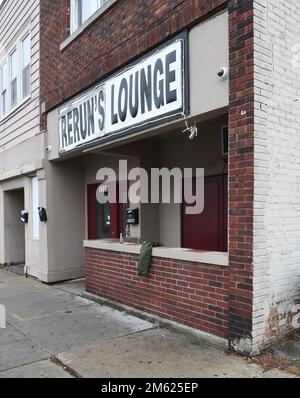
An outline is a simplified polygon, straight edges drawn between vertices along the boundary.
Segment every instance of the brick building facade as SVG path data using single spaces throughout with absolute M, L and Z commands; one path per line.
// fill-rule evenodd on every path
M 46 282 L 75 278 L 85 274 L 87 293 L 170 324 L 185 327 L 218 344 L 228 345 L 239 352 L 252 355 L 293 330 L 292 324 L 296 305 L 300 300 L 299 235 L 299 206 L 300 200 L 298 174 L 299 142 L 297 135 L 300 67 L 294 60 L 300 23 L 295 0 L 288 3 L 269 0 L 198 0 L 156 1 L 127 0 L 96 2 L 98 6 L 85 17 L 76 9 L 81 2 L 66 0 L 41 0 L 40 5 L 40 81 L 41 103 L 40 131 L 46 136 L 44 169 L 40 178 L 44 185 L 43 198 L 48 220 L 43 225 L 42 239 L 46 254 L 45 266 L 39 277 Z M 130 166 L 149 170 L 155 167 L 202 167 L 205 171 L 206 204 L 203 214 L 193 218 L 183 216 L 183 207 L 176 205 L 138 205 L 139 221 L 129 227 L 124 220 L 126 210 L 119 199 L 118 206 L 99 207 L 94 198 L 99 183 L 96 172 L 105 166 L 116 170 L 121 159 L 127 159 Z M 162 74 L 162 59 L 166 62 L 165 77 L 173 80 L 173 90 L 178 79 L 176 100 L 183 92 L 182 105 L 171 112 L 162 112 L 169 98 L 160 101 L 159 115 L 152 120 L 143 119 L 132 128 L 100 132 L 98 138 L 92 139 L 83 134 L 82 112 L 94 107 L 102 115 L 110 109 L 114 117 L 114 96 L 110 105 L 106 102 L 120 82 L 120 93 L 128 93 L 127 79 L 132 85 L 133 77 L 155 65 L 153 79 Z M 164 247 L 154 249 L 148 278 L 140 278 L 136 272 L 141 242 L 154 240 L 163 243 Z M 183 133 L 186 125 L 197 126 L 198 135 L 191 144 Z M 149 99 L 150 73 L 147 88 L 142 87 L 141 103 L 148 104 L 149 113 L 153 111 Z M 126 122 L 126 115 L 119 95 L 119 118 Z M 170 55 L 178 54 L 176 71 L 170 67 Z M 172 90 L 160 80 L 153 90 Z M 228 133 L 228 151 L 224 149 L 226 129 Z M 216 75 L 221 67 L 226 76 Z
M 293 282 L 283 277 L 280 284 L 280 264 L 276 265 L 271 247 L 275 250 L 277 240 L 283 231 L 288 235 L 289 219 L 276 223 L 278 230 L 273 232 L 273 223 L 277 218 L 275 210 L 284 206 L 284 197 L 276 193 L 278 199 L 274 202 L 268 198 L 274 187 L 276 176 L 287 179 L 285 171 L 278 174 L 276 159 L 270 160 L 270 153 L 274 150 L 270 129 L 282 130 L 282 139 L 293 136 L 293 125 L 286 126 L 287 121 L 295 122 L 299 114 L 289 90 L 288 82 L 281 72 L 281 68 L 291 70 L 291 51 L 297 30 L 295 4 L 288 5 L 269 1 L 167 1 L 143 2 L 127 0 L 116 2 L 81 30 L 70 35 L 69 2 L 64 0 L 62 9 L 54 2 L 42 2 L 41 22 L 48 27 L 42 31 L 42 106 L 46 114 L 84 90 L 96 84 L 183 31 L 191 31 L 220 13 L 228 13 L 228 44 L 229 88 L 228 111 L 229 138 L 228 169 L 228 267 L 197 262 L 186 262 L 154 256 L 150 278 L 144 282 L 136 274 L 137 253 L 120 253 L 116 248 L 111 252 L 104 247 L 89 245 L 86 249 L 87 291 L 137 309 L 225 338 L 238 351 L 254 353 L 281 335 L 291 330 L 292 308 L 299 299 L 299 268 L 291 258 L 297 257 L 293 243 L 287 254 L 277 253 Z M 284 90 L 291 107 L 277 115 L 276 97 L 278 90 Z M 288 36 L 285 43 L 275 42 L 278 30 Z M 293 192 L 295 211 L 299 198 L 296 186 L 290 188 Z M 280 56 L 282 50 L 288 53 L 285 65 Z M 299 88 L 296 84 L 294 95 L 296 101 Z M 293 297 L 287 292 L 293 283 Z M 274 239 L 267 238 L 265 226 Z M 282 14 L 286 17 L 279 22 L 276 17 Z M 146 298 L 142 304 L 139 297 L 144 294 Z M 289 20 L 292 27 L 285 32 Z M 279 144 L 283 150 L 282 141 L 277 137 Z M 278 75 L 273 74 L 278 69 Z

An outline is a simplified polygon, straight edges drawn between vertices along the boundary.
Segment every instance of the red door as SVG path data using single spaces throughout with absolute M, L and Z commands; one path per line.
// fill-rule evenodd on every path
M 122 215 L 120 211 L 118 203 L 112 203 L 101 204 L 97 201 L 96 194 L 98 188 L 100 184 L 93 184 L 87 186 L 88 206 L 88 239 L 90 240 L 110 238 L 119 238 L 120 234 L 122 230 Z
M 227 222 L 228 212 L 227 208 L 228 204 L 227 194 L 228 190 L 227 188 L 228 180 L 227 176 L 219 176 L 205 177 L 205 195 L 204 210 L 202 214 L 194 215 L 187 215 L 185 211 L 186 204 L 183 205 L 182 236 L 182 247 L 187 248 L 201 250 L 226 252 L 228 250 L 227 237 Z

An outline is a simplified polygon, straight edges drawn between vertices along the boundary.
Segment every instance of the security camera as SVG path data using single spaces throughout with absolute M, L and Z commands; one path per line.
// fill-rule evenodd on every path
M 50 153 L 52 150 L 52 149 L 51 145 L 50 145 L 46 147 L 46 151 Z
M 227 67 L 224 67 L 220 68 L 217 72 L 217 77 L 221 80 L 225 80 L 227 79 L 229 75 L 229 71 Z

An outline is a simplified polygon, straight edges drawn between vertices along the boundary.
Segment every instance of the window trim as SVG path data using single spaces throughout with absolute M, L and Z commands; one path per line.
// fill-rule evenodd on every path
M 110 0 L 93 14 L 80 26 L 74 31 L 73 32 L 71 28 L 73 22 L 72 15 L 74 15 L 74 8 L 75 0 L 69 0 L 71 1 L 70 10 L 70 32 L 71 32 L 69 37 L 61 43 L 60 47 L 60 51 L 62 51 L 66 48 L 84 32 L 97 18 L 106 12 L 109 8 L 115 4 L 118 0 Z
M 14 110 L 18 104 L 19 96 L 19 72 L 18 67 L 19 59 L 18 48 L 16 44 L 9 53 L 8 56 L 8 67 L 9 65 L 8 72 L 8 78 L 9 85 L 8 83 L 9 100 L 8 102 L 10 110 Z M 15 80 L 16 82 L 16 102 L 13 106 L 12 104 L 12 86 Z M 14 53 L 16 56 L 15 63 L 16 61 L 16 74 L 13 79 L 12 74 L 12 57 Z
M 3 115 L 0 114 L 0 124 L 1 124 L 19 109 L 26 102 L 31 98 L 31 85 L 32 81 L 31 72 L 29 74 L 29 88 L 30 86 L 29 94 L 23 98 L 22 87 L 23 83 L 22 70 L 22 43 L 25 38 L 29 35 L 30 41 L 30 62 L 29 66 L 31 71 L 31 59 L 32 55 L 31 48 L 31 29 L 30 25 L 23 30 L 6 50 L 5 53 L 0 54 L 0 66 L 6 64 L 7 83 L 6 92 L 6 113 Z M 17 101 L 15 106 L 11 106 L 11 82 L 12 84 L 11 75 L 11 56 L 16 49 L 17 53 L 17 94 Z
M 0 9 L 3 7 L 6 1 L 7 0 L 0 0 Z
M 4 61 L 1 60 L 0 65 L 0 70 L 2 70 L 3 76 L 2 74 L 1 79 L 3 79 L 3 83 L 4 83 L 3 87 L 0 87 L 0 105 L 1 103 L 0 112 L 0 119 L 6 115 L 7 103 L 7 97 L 8 89 L 7 85 L 8 81 L 8 70 L 7 59 L 2 60 Z M 5 95 L 5 107 L 4 112 L 2 115 L 2 110 L 3 110 L 1 101 L 3 96 L 4 93 Z
M 97 3 L 96 7 L 93 12 L 90 8 L 95 8 L 90 6 L 93 4 L 87 2 L 86 0 L 69 0 L 71 1 L 71 5 L 70 10 L 71 10 L 70 17 L 70 28 L 71 34 L 75 32 L 77 30 L 97 12 L 97 11 L 106 6 L 106 4 L 110 2 L 109 0 L 93 0 Z M 88 9 L 91 12 L 88 18 L 83 21 L 84 12 L 83 11 Z M 101 6 L 102 1 L 103 1 L 107 2 Z M 87 5 L 88 3 L 89 7 L 85 8 L 83 7 Z M 79 13 L 79 8 L 81 9 L 81 13 Z
M 30 96 L 31 82 L 31 38 L 30 31 L 28 31 L 21 37 L 20 42 L 20 71 L 21 69 L 20 92 L 22 101 Z M 23 74 L 24 70 L 29 66 L 29 82 L 28 80 L 29 88 L 29 92 L 28 94 L 24 96 L 23 93 L 24 76 Z M 29 63 L 25 65 L 24 66 L 24 61 L 23 44 L 27 37 L 29 38 Z

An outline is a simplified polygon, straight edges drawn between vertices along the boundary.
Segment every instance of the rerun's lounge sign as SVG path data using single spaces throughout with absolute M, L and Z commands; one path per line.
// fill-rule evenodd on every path
M 175 117 L 188 111 L 188 72 L 186 52 L 186 36 L 180 36 L 157 51 L 126 69 L 119 74 L 92 89 L 61 108 L 59 114 L 60 153 L 71 151 L 85 146 L 95 141 L 116 139 L 122 134 L 128 134 L 138 129 L 146 128 L 157 121 Z

